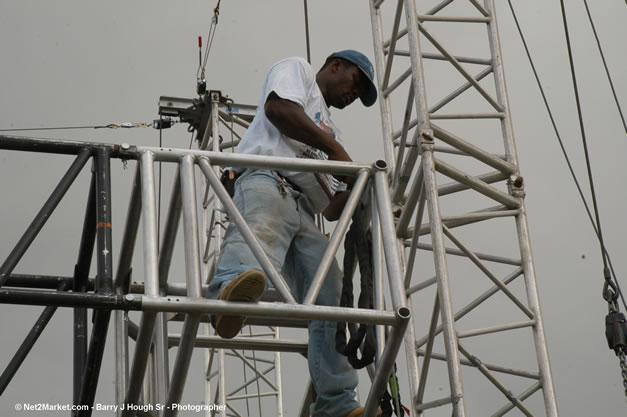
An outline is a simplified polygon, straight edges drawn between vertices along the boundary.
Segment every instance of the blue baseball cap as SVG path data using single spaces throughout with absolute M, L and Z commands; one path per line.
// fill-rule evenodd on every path
M 366 77 L 368 81 L 368 86 L 360 98 L 363 104 L 368 107 L 372 106 L 377 101 L 377 90 L 374 81 L 374 69 L 370 60 L 361 52 L 354 50 L 343 50 L 329 55 L 328 59 L 333 58 L 340 58 L 348 61 L 357 66 Z

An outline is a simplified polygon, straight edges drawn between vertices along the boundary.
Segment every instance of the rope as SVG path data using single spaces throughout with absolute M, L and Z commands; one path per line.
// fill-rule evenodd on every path
M 588 5 L 587 0 L 584 0 L 584 3 L 586 10 L 593 32 L 597 45 L 610 86 L 612 93 L 620 115 L 625 130 L 627 133 L 627 125 L 614 87 L 612 80 L 601 46 L 597 33 Z

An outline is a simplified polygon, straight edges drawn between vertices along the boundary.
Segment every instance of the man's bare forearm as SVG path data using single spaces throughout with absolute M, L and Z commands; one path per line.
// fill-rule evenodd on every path
M 281 133 L 293 139 L 305 144 L 321 150 L 327 154 L 330 160 L 334 160 L 352 162 L 351 158 L 333 136 L 320 129 L 306 114 L 302 108 L 296 103 L 289 100 L 283 99 L 274 93 L 271 93 L 266 101 L 264 109 L 267 118 Z

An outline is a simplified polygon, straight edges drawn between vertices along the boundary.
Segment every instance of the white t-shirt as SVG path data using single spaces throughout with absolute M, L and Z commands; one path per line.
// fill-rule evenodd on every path
M 328 156 L 325 152 L 302 143 L 288 137 L 281 133 L 268 119 L 265 114 L 264 108 L 267 97 L 273 92 L 282 98 L 296 103 L 302 107 L 307 115 L 324 131 L 333 135 L 341 145 L 340 132 L 330 119 L 330 112 L 318 87 L 314 71 L 304 58 L 296 57 L 284 59 L 273 65 L 266 77 L 256 115 L 237 148 L 237 153 L 242 153 L 273 156 L 304 158 L 327 160 Z M 335 193 L 346 189 L 346 185 L 340 182 L 331 175 L 280 170 L 280 174 L 299 187 L 308 198 L 313 208 L 316 213 L 323 211 L 328 205 L 330 200 Z

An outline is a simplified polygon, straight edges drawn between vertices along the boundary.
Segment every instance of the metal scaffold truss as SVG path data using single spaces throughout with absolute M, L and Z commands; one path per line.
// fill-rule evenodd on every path
M 413 319 L 406 336 L 407 357 L 412 407 L 418 415 L 504 415 L 511 410 L 529 416 L 541 415 L 558 416 L 536 285 L 524 205 L 524 181 L 519 171 L 504 79 L 494 4 L 493 0 L 397 1 L 372 1 L 371 12 L 386 158 L 392 168 L 392 201 L 399 215 L 395 232 L 404 249 L 404 280 L 409 306 L 413 306 Z M 450 393 L 443 395 L 433 388 L 448 384 Z M 540 389 L 543 393 L 543 402 L 532 395 Z
M 180 403 L 194 347 L 208 350 L 207 381 L 212 378 L 212 364 L 217 361 L 217 393 L 208 400 L 225 406 L 220 415 L 246 415 L 236 410 L 237 401 L 252 397 L 280 396 L 280 382 L 269 380 L 267 373 L 280 374 L 277 358 L 252 357 L 239 351 L 306 352 L 307 340 L 287 340 L 279 338 L 278 326 L 304 327 L 307 319 L 335 320 L 389 326 L 389 336 L 380 352 L 366 406 L 374 413 L 401 345 L 410 314 L 404 303 L 397 243 L 393 233 L 394 226 L 385 161 L 371 165 L 234 154 L 199 150 L 185 150 L 44 140 L 2 136 L 0 142 L 1 149 L 70 154 L 77 154 L 76 159 L 29 228 L 0 268 L 1 284 L 0 300 L 5 303 L 43 305 L 52 310 L 59 306 L 75 308 L 84 329 L 85 308 L 96 310 L 94 329 L 89 346 L 80 346 L 74 352 L 84 352 L 83 356 L 75 357 L 75 404 L 93 405 L 111 312 L 115 312 L 116 391 L 118 404 L 164 404 L 162 415 L 176 415 L 174 404 Z M 298 304 L 281 274 L 272 265 L 218 177 L 217 168 L 224 165 L 279 169 L 283 168 L 357 176 L 356 183 L 330 241 L 329 248 L 304 304 Z M 197 191 L 195 180 L 200 172 L 223 209 L 241 231 L 274 287 L 269 300 L 253 303 L 217 301 L 204 298 Z M 376 265 L 386 265 L 392 305 L 390 310 L 316 306 L 310 301 L 315 299 L 356 207 L 370 200 L 374 232 L 373 258 Z M 95 160 L 76 277 L 38 277 L 12 274 L 14 269 L 84 165 L 92 156 Z M 131 194 L 115 278 L 112 269 L 112 229 L 109 208 L 111 199 L 110 162 L 111 157 L 138 161 Z M 269 332 L 243 334 L 230 340 L 198 333 L 201 322 L 210 313 L 244 313 L 256 327 L 265 325 Z M 158 245 L 157 210 L 154 167 L 156 162 L 175 164 L 176 173 L 160 249 Z M 168 283 L 177 227 L 182 216 L 186 284 Z M 252 377 L 227 392 L 225 358 L 232 355 L 246 365 Z M 130 283 L 131 265 L 135 244 L 140 238 L 143 249 L 144 281 Z M 98 243 L 98 272 L 94 281 L 87 278 L 95 238 Z M 259 380 L 266 390 L 249 395 L 240 392 Z M 184 320 L 180 335 L 171 333 L 170 321 Z M 177 347 L 175 361 L 170 370 L 167 351 L 172 347 Z M 138 325 L 128 318 L 131 311 L 141 311 Z M 127 407 L 120 415 L 135 415 L 136 410 Z M 16 371 L 25 355 L 9 365 Z M 45 326 L 38 324 L 32 331 L 40 333 Z M 77 415 L 90 415 L 92 410 L 84 410 Z M 3 382 L 4 387 L 12 379 L 10 374 Z M 129 338 L 135 341 L 131 354 Z M 23 343 L 32 347 L 34 338 Z M 51 291 L 59 282 L 61 290 Z M 376 278 L 382 282 L 384 277 L 381 272 Z M 282 414 L 280 400 L 276 411 Z M 218 145 L 217 130 L 212 130 Z M 37 290 L 21 289 L 34 286 Z M 218 114 L 216 105 L 211 112 Z M 140 222 L 143 230 L 139 238 Z

